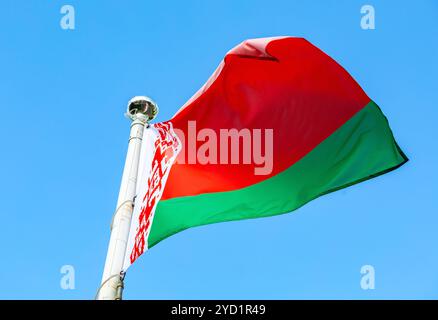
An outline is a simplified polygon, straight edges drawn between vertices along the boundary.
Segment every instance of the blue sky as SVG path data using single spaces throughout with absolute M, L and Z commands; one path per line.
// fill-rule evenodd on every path
M 286 35 L 305 37 L 334 58 L 350 72 L 388 117 L 396 139 L 411 161 L 396 171 L 320 198 L 290 214 L 268 218 L 218 224 L 190 229 L 167 239 L 149 251 L 129 269 L 124 297 L 128 299 L 172 299 L 257 298 L 261 299 L 330 298 L 349 299 L 438 298 L 438 258 L 437 141 L 438 3 L 424 0 L 402 4 L 398 1 L 123 1 L 29 1 L 5 0 L 0 5 L 0 142 L 2 153 L 0 160 L 1 229 L 0 236 L 0 299 L 92 299 L 100 282 L 109 238 L 109 226 L 116 202 L 126 151 L 130 122 L 122 116 L 127 102 L 133 95 L 150 95 L 160 106 L 159 120 L 168 120 L 206 80 L 229 49 L 247 38 Z M 362 30 L 360 8 L 365 4 L 373 4 L 376 14 L 376 30 Z M 62 30 L 60 8 L 66 4 L 73 5 L 76 13 L 75 30 Z M 367 264 L 375 267 L 375 290 L 362 290 L 360 268 Z M 62 290 L 60 267 L 71 264 L 75 269 L 75 290 Z

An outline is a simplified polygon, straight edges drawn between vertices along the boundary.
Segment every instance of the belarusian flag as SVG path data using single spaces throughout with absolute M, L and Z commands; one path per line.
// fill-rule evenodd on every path
M 378 107 L 343 68 L 323 52 L 302 38 L 282 37 L 247 40 L 230 51 L 207 82 L 177 113 L 170 121 L 154 124 L 145 130 L 141 154 L 137 194 L 124 266 L 124 271 L 146 250 L 167 237 L 191 227 L 226 221 L 270 216 L 289 212 L 322 195 L 351 185 L 390 171 L 405 163 L 407 159 L 394 140 L 386 118 Z

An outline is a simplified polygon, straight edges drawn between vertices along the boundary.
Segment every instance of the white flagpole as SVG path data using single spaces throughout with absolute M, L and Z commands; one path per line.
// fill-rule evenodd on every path
M 101 285 L 96 296 L 97 300 L 118 300 L 122 299 L 123 281 L 124 276 L 122 270 L 126 248 L 128 240 L 135 197 L 142 137 L 143 137 L 144 126 L 158 114 L 158 107 L 149 97 L 140 96 L 134 98 L 129 101 L 127 111 L 127 115 L 132 121 L 128 145 L 128 149 L 116 208 L 111 225 L 111 234 Z

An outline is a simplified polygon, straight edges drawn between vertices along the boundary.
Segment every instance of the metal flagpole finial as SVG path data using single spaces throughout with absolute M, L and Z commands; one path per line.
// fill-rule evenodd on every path
M 134 120 L 137 114 L 142 114 L 146 116 L 148 122 L 154 119 L 158 113 L 158 106 L 151 98 L 144 96 L 135 96 L 128 102 L 126 115 L 131 119 Z

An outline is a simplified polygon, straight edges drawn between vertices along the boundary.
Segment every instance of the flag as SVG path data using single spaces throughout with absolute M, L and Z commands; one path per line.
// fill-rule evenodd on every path
M 219 222 L 271 216 L 293 211 L 317 197 L 388 172 L 404 164 L 408 160 L 395 141 L 387 120 L 375 102 L 371 100 L 351 76 L 334 60 L 303 38 L 279 37 L 247 40 L 229 51 L 214 73 L 203 86 L 176 114 L 171 120 L 151 125 L 145 130 L 141 152 L 137 192 L 129 239 L 125 256 L 124 270 L 149 248 L 166 238 L 187 228 Z

